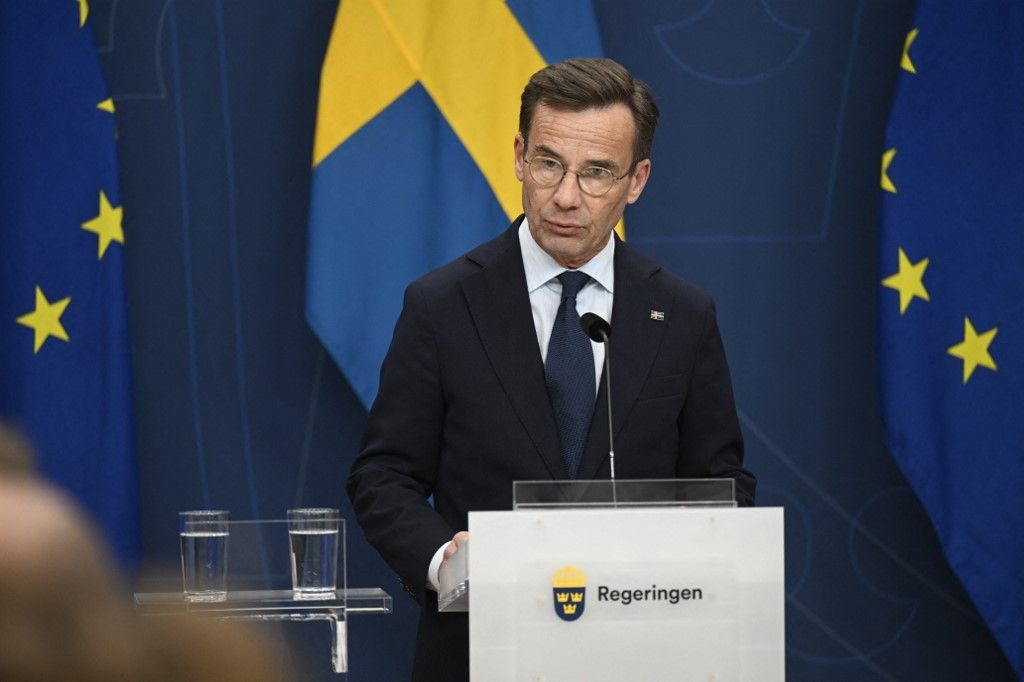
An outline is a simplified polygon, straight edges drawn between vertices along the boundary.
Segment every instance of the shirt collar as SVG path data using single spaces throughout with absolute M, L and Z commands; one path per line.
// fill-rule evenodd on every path
M 528 290 L 531 293 L 554 279 L 566 269 L 539 246 L 530 232 L 527 219 L 524 218 L 518 233 Z M 614 293 L 614 253 L 616 239 L 612 236 L 601 251 L 578 269 L 587 274 L 610 293 Z

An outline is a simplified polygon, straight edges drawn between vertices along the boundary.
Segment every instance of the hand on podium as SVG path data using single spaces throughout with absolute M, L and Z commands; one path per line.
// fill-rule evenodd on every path
M 446 547 L 443 552 L 442 566 L 453 556 L 454 556 L 461 546 L 468 541 L 469 537 L 468 531 L 460 531 L 454 535 L 452 539 Z
M 468 531 L 460 531 L 454 535 L 451 541 L 445 545 L 442 554 L 443 558 L 440 564 L 438 572 L 439 590 L 438 610 L 447 611 L 468 611 L 468 603 L 466 599 L 468 592 L 468 558 L 467 558 L 469 535 Z

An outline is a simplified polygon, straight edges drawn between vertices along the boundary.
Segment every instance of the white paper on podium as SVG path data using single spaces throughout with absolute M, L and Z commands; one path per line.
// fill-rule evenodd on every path
M 784 548 L 782 508 L 762 509 L 700 509 L 525 511 L 470 513 L 469 528 L 475 547 L 468 564 L 474 590 L 470 607 L 471 680 L 593 681 L 633 679 L 784 681 Z M 566 615 L 558 594 L 577 607 Z

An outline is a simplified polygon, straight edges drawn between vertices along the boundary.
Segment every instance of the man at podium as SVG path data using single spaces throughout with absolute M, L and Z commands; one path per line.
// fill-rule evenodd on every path
M 625 208 L 640 198 L 651 172 L 650 150 L 659 113 L 648 87 L 611 59 L 574 59 L 550 65 L 533 75 L 523 91 L 513 159 L 525 211 L 503 234 L 411 284 L 381 372 L 381 382 L 348 483 L 348 492 L 366 536 L 422 607 L 413 674 L 414 680 L 468 680 L 468 635 L 466 614 L 437 613 L 437 572 L 447 549 L 464 538 L 469 510 L 510 510 L 513 480 L 602 479 L 610 477 L 607 402 L 602 374 L 605 352 L 611 353 L 615 471 L 619 479 L 733 477 L 739 505 L 754 504 L 755 478 L 743 465 L 743 445 L 724 351 L 711 298 L 612 236 Z M 610 344 L 592 342 L 580 326 L 580 316 L 590 311 L 612 325 Z

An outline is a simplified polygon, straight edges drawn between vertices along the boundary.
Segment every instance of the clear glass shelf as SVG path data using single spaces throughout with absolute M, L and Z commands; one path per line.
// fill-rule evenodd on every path
M 453 589 L 446 592 L 438 597 L 438 612 L 469 612 L 469 582 L 468 578 L 458 583 Z
M 353 588 L 346 590 L 336 590 L 322 598 L 298 597 L 293 590 L 273 590 L 229 591 L 224 599 L 219 601 L 190 601 L 180 592 L 135 593 L 134 600 L 136 608 L 142 615 L 159 615 L 183 613 L 206 613 L 228 617 L 260 619 L 264 618 L 304 620 L 319 614 L 330 617 L 340 611 L 350 614 L 388 614 L 392 612 L 392 597 L 380 588 Z
M 321 598 L 299 597 L 291 590 L 268 590 L 228 591 L 223 599 L 216 601 L 199 601 L 188 599 L 183 592 L 166 592 L 134 593 L 136 611 L 145 616 L 168 616 L 192 614 L 235 620 L 286 621 L 328 621 L 331 628 L 331 655 L 333 671 L 340 673 L 348 671 L 347 632 L 347 619 L 350 615 L 365 614 L 390 614 L 392 610 L 392 597 L 380 588 L 353 588 L 345 590 L 335 590 Z
M 734 480 L 730 478 L 720 479 L 658 479 L 644 480 L 626 479 L 614 481 L 605 479 L 595 480 L 515 481 L 513 485 L 513 510 L 634 508 L 681 507 L 711 508 L 736 506 Z

